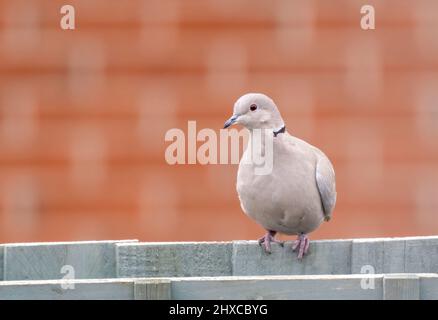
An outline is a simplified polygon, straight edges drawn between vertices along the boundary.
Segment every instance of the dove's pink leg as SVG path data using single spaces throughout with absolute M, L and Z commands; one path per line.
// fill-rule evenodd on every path
M 265 252 L 270 253 L 271 253 L 271 242 L 277 243 L 282 246 L 283 246 L 283 242 L 275 239 L 275 234 L 278 232 L 274 231 L 268 231 L 264 236 L 259 239 L 258 240 L 259 245 L 263 245 Z
M 297 239 L 294 243 L 292 248 L 294 252 L 297 249 L 299 249 L 298 254 L 298 259 L 302 259 L 304 255 L 308 252 L 310 241 L 307 236 L 306 234 L 300 234 Z

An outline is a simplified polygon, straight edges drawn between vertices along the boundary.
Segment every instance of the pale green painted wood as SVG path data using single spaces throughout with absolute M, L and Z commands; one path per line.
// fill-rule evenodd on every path
M 171 281 L 167 279 L 159 280 L 154 279 L 152 280 L 139 280 L 134 282 L 134 296 L 135 300 L 171 300 Z
M 342 276 L 324 276 L 293 276 L 237 277 L 210 279 L 193 279 L 181 280 L 175 279 L 172 283 L 172 298 L 178 300 L 183 299 L 206 299 L 210 300 L 235 299 L 253 300 L 274 299 L 290 299 L 294 300 L 311 299 L 345 299 L 349 300 L 362 299 L 381 300 L 383 294 L 382 275 L 378 275 L 374 276 L 375 284 L 375 288 L 366 290 L 361 288 L 361 277 L 356 275 Z
M 4 245 L 0 245 L 0 281 L 4 280 Z
M 89 279 L 112 278 L 116 277 L 116 263 L 115 244 L 120 242 L 125 243 L 133 243 L 134 240 L 126 240 L 124 241 L 96 241 L 74 242 L 44 243 L 14 244 L 7 244 L 4 248 L 4 258 L 5 262 L 4 275 L 4 280 L 29 280 L 60 279 L 65 277 L 66 273 L 63 267 L 67 269 L 75 279 Z
M 415 299 L 438 299 L 438 236 L 428 237 L 329 240 L 312 241 L 308 255 L 302 260 L 297 260 L 296 253 L 291 250 L 292 242 L 286 242 L 284 248 L 274 244 L 272 254 L 265 254 L 256 241 L 151 243 L 103 241 L 47 243 L 9 244 L 0 245 L 0 278 L 12 280 L 34 280 L 41 279 L 47 281 L 0 281 L 0 299 L 86 299 L 90 298 L 127 299 L 225 299 Z M 65 275 L 60 272 L 63 265 L 74 266 L 77 287 L 73 290 L 62 288 L 60 280 Z M 372 266 L 377 274 L 359 275 L 365 265 Z M 374 289 L 365 288 L 360 284 L 373 278 Z
M 308 253 L 303 260 L 298 260 L 296 252 L 292 251 L 292 242 L 286 242 L 283 247 L 276 244 L 272 244 L 272 254 L 265 254 L 256 241 L 233 241 L 233 275 L 292 275 L 315 274 L 351 274 L 351 240 L 326 240 L 324 241 L 313 241 L 310 245 Z
M 423 300 L 438 300 L 438 275 L 436 274 L 420 274 L 419 277 L 420 277 L 419 281 L 420 285 L 420 299 Z
M 196 276 L 212 276 L 231 275 L 231 270 L 232 244 L 228 242 L 180 242 L 176 243 L 153 243 L 119 244 L 116 247 L 117 259 L 117 275 L 120 277 L 173 277 Z
M 60 280 L 15 281 L 6 281 L 0 282 L 0 299 L 137 299 L 163 299 L 169 297 L 176 300 L 185 299 L 207 299 L 211 300 L 232 299 L 343 299 L 351 300 L 358 299 L 371 299 L 375 300 L 386 299 L 436 299 L 438 295 L 438 274 L 384 275 L 380 274 L 366 277 L 375 281 L 372 288 L 365 289 L 362 284 L 363 276 L 358 275 L 268 276 L 189 277 L 179 278 L 138 278 L 85 280 L 73 280 L 68 283 L 74 285 L 74 289 L 66 289 L 61 286 L 67 282 Z
M 66 281 L 56 280 L 20 281 L 6 281 L 0 282 L 0 300 L 86 300 L 90 299 L 105 300 L 134 300 L 134 285 L 132 281 L 122 281 L 118 279 L 114 280 L 103 279 L 101 280 L 76 280 L 68 283 L 74 285 L 74 289 L 66 289 L 65 285 Z
M 416 300 L 420 299 L 420 285 L 419 276 L 414 274 L 385 274 L 383 280 L 383 300 Z

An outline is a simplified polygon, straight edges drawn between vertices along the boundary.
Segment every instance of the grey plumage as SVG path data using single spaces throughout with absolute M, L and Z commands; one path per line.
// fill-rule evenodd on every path
M 335 178 L 335 173 L 331 163 L 327 157 L 322 152 L 318 150 L 322 155 L 318 157 L 318 160 L 316 166 L 316 180 L 318 189 L 320 194 L 323 207 L 324 211 L 325 218 L 328 222 L 331 218 L 331 215 L 333 211 L 336 201 Z
M 250 136 L 247 147 L 241 159 L 238 171 L 236 187 L 243 211 L 270 232 L 259 241 L 265 244 L 266 251 L 270 251 L 269 241 L 274 241 L 273 235 L 278 232 L 290 235 L 300 235 L 294 248 L 300 248 L 299 258 L 308 250 L 308 240 L 305 235 L 315 230 L 324 220 L 328 221 L 331 217 L 336 202 L 335 175 L 331 162 L 322 151 L 306 142 L 285 132 L 274 137 L 273 132 L 284 126 L 283 120 L 274 102 L 264 94 L 246 94 L 236 101 L 233 115 L 227 123 L 226 127 L 234 123 L 241 124 L 250 130 Z M 262 155 L 264 144 L 272 142 L 273 160 L 272 170 L 267 174 L 257 174 L 255 170 L 257 166 L 249 160 L 256 154 Z M 257 150 L 252 146 L 255 129 L 266 129 L 262 147 Z

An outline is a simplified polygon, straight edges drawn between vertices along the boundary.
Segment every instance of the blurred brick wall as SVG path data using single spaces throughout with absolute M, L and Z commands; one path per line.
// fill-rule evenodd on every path
M 164 161 L 165 131 L 174 127 L 186 130 L 188 120 L 196 120 L 198 129 L 207 127 L 219 129 L 230 115 L 234 101 L 243 93 L 258 91 L 271 95 L 279 106 L 290 132 L 320 147 L 331 157 L 337 173 L 338 201 L 333 220 L 313 234 L 312 238 L 364 237 L 437 234 L 438 227 L 438 0 L 334 0 L 284 0 L 280 1 L 250 0 L 168 0 L 152 1 L 130 0 L 0 0 L 0 242 L 137 238 L 144 240 L 207 240 L 252 239 L 261 235 L 262 229 L 242 213 L 235 190 L 236 165 L 194 165 L 170 166 Z M 69 3 L 76 8 L 76 31 L 64 31 L 59 27 L 60 7 Z M 376 31 L 365 31 L 360 28 L 360 6 L 371 3 L 376 8 Z

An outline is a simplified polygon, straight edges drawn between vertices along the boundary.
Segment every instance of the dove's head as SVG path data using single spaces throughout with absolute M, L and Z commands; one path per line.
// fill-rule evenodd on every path
M 271 129 L 275 130 L 284 126 L 284 123 L 276 105 L 272 99 L 265 95 L 260 93 L 249 93 L 240 97 L 235 103 L 232 117 L 225 122 L 224 129 L 234 124 L 240 124 L 249 129 Z

